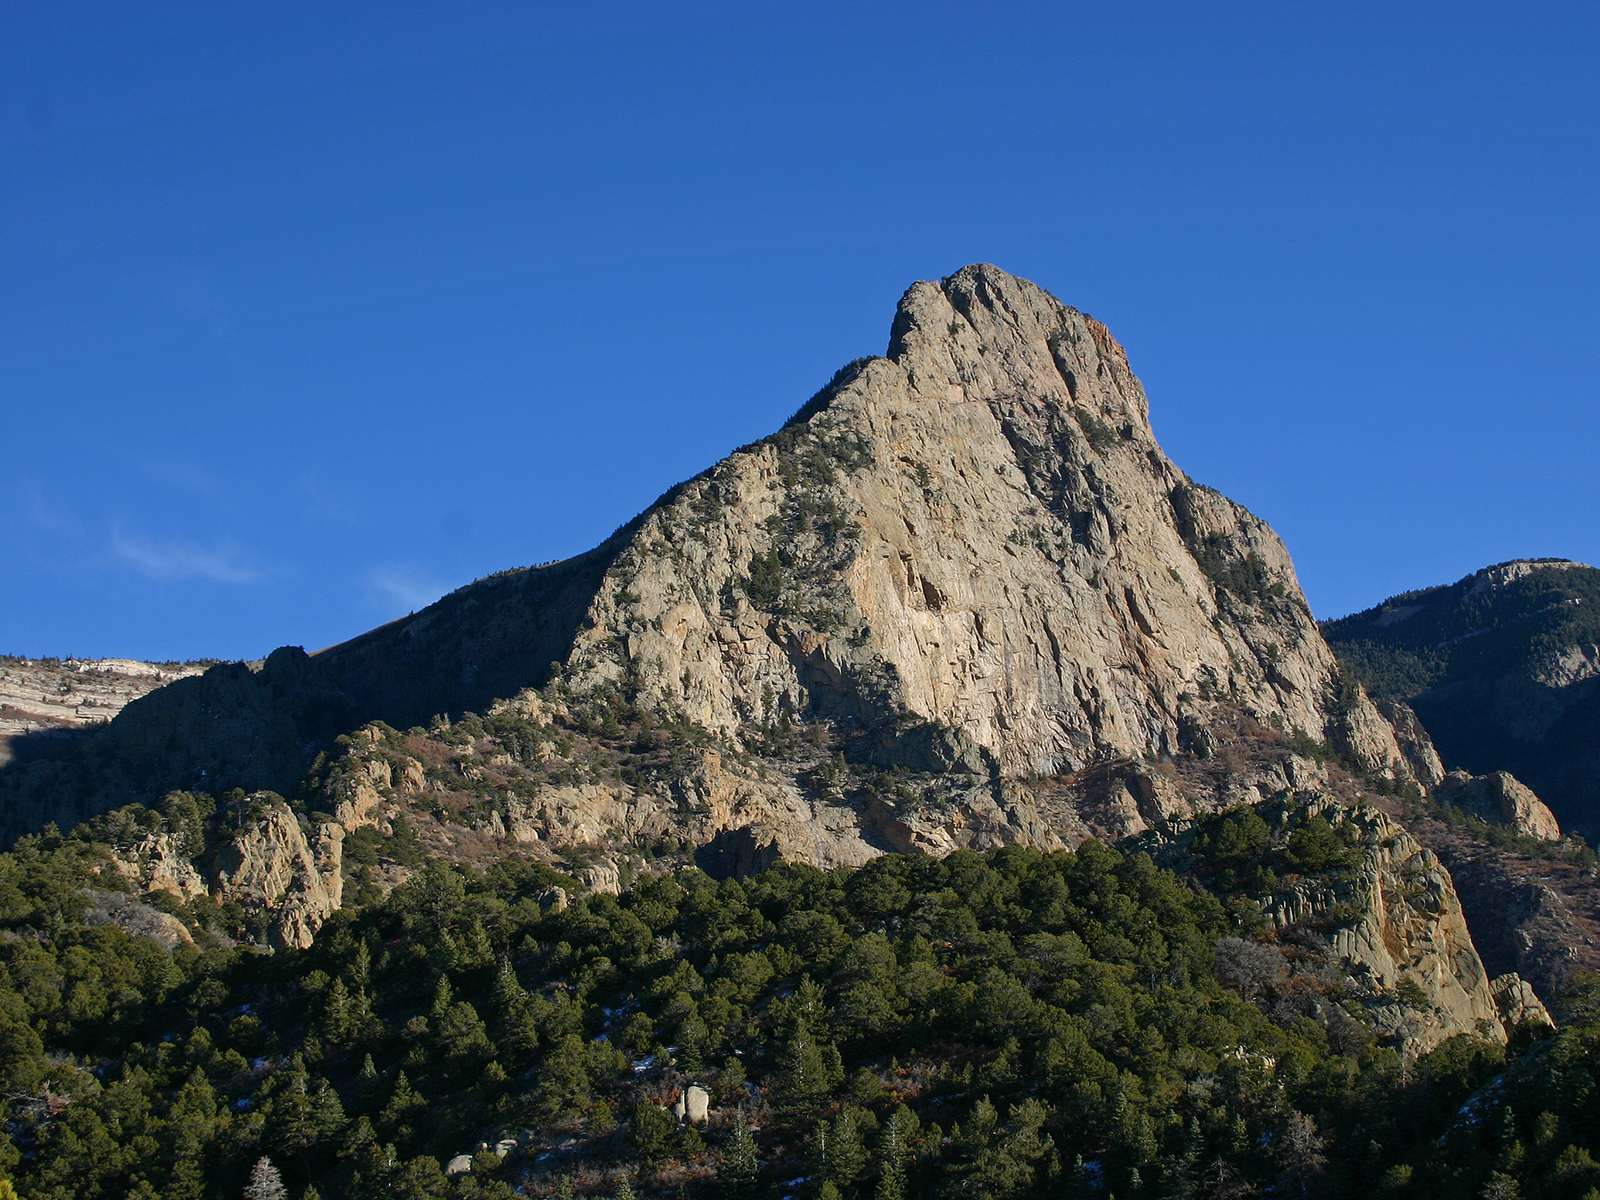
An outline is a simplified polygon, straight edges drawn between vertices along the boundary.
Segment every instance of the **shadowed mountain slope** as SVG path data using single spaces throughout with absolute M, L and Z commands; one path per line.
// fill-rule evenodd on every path
M 1593 838 L 1600 830 L 1600 570 L 1563 560 L 1528 560 L 1488 567 L 1453 584 L 1406 593 L 1364 612 L 1325 623 L 1323 632 L 1347 665 L 1375 697 L 1405 701 L 1416 711 L 1448 766 L 1482 774 L 1504 769 L 1534 789 L 1561 822 Z

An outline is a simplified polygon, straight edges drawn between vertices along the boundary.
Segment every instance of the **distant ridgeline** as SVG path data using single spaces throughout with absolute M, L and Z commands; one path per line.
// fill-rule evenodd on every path
M 1375 699 L 1404 701 L 1416 711 L 1447 765 L 1479 774 L 1505 769 L 1533 788 L 1564 825 L 1579 829 L 1592 839 L 1600 830 L 1600 570 L 1563 560 L 1527 560 L 1485 568 L 1453 584 L 1404 593 L 1366 611 L 1321 625 L 1329 644 Z

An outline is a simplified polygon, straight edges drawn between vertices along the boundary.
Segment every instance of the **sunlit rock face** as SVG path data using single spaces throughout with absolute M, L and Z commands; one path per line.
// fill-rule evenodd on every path
M 1190 481 L 1155 444 L 1143 390 L 1107 329 L 1031 284 L 983 264 L 908 290 L 897 311 L 888 356 L 853 363 L 779 435 L 734 454 L 643 517 L 606 572 L 566 661 L 576 680 L 635 680 L 654 701 L 714 729 L 736 729 L 777 710 L 883 726 L 898 714 L 936 723 L 946 734 L 916 747 L 886 746 L 942 766 L 991 762 L 1008 775 L 1061 772 L 1110 758 L 1174 751 L 1201 737 L 1217 701 L 1243 706 L 1264 722 L 1337 740 L 1379 768 L 1401 759 L 1392 731 L 1362 695 L 1341 696 L 1333 658 L 1311 618 L 1286 551 L 1271 529 L 1236 504 Z

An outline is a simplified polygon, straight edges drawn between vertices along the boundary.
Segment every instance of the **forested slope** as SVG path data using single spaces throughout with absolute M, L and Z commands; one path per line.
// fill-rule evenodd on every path
M 1600 1178 L 1591 1156 L 1600 1127 L 1600 1011 L 1594 990 L 1576 989 L 1560 1034 L 1517 1033 L 1510 1048 L 1464 1036 L 1410 1062 L 1376 1040 L 1341 978 L 1316 954 L 1315 928 L 1271 934 L 1241 887 L 1263 873 L 1339 871 L 1342 844 L 1333 828 L 1274 849 L 1235 814 L 1201 828 L 1199 870 L 1231 903 L 1136 856 L 1086 843 L 1075 853 L 1009 848 L 984 855 L 886 856 L 854 871 L 785 866 L 719 883 L 694 870 L 644 880 L 620 896 L 578 894 L 545 866 L 509 859 L 480 874 L 434 860 L 382 902 L 333 915 L 309 950 L 263 954 L 244 946 L 160 950 L 150 941 L 82 923 L 103 857 L 88 840 L 27 839 L 0 863 L 0 1065 L 8 1108 L 2 1167 L 25 1198 L 239 1197 L 253 1165 L 268 1156 L 295 1197 L 622 1195 L 881 1197 L 921 1196 L 1472 1195 L 1585 1196 Z M 708 1124 L 684 1127 L 662 1106 L 696 1082 L 713 1098 Z M 446 1181 L 443 1163 L 506 1137 L 516 1146 L 476 1153 L 471 1172 Z

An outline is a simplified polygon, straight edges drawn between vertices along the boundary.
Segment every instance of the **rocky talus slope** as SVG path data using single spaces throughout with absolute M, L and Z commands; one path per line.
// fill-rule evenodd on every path
M 898 307 L 886 356 L 852 362 L 781 430 L 675 489 L 596 550 L 568 561 L 481 579 L 417 614 L 312 656 L 285 647 L 257 665 L 225 664 L 133 703 L 79 754 L 34 763 L 0 778 L 9 834 L 37 826 L 52 808 L 75 819 L 177 787 L 234 795 L 227 837 L 184 847 L 192 875 L 155 841 L 118 850 L 140 887 L 211 897 L 263 915 L 262 937 L 301 946 L 352 887 L 381 889 L 405 870 L 386 849 L 404 827 L 429 850 L 477 863 L 518 851 L 546 858 L 586 886 L 614 891 L 632 874 L 690 860 L 719 875 L 748 872 L 778 859 L 852 865 L 889 851 L 945 852 L 1019 843 L 1049 849 L 1183 825 L 1218 809 L 1316 795 L 1356 804 L 1364 789 L 1442 776 L 1423 734 L 1386 719 L 1336 661 L 1310 613 L 1283 545 L 1261 520 L 1180 472 L 1155 443 L 1143 390 L 1107 329 L 1027 282 L 983 264 L 910 289 Z M 1408 848 L 1380 869 L 1403 882 L 1371 886 L 1350 907 L 1360 959 L 1385 980 L 1402 969 L 1434 991 L 1441 1017 L 1423 1038 L 1498 1019 L 1491 984 L 1462 928 L 1447 873 Z M 1394 888 L 1432 896 L 1431 907 L 1389 903 Z M 1330 757 L 1360 773 L 1329 776 Z

